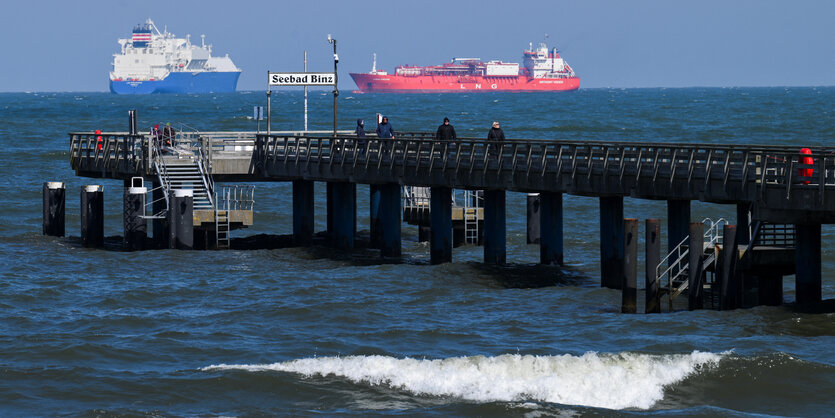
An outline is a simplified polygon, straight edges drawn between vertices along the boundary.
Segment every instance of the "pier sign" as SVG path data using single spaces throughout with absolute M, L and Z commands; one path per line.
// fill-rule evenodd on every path
M 268 82 L 269 86 L 329 86 L 334 85 L 336 80 L 335 73 L 307 72 L 268 72 Z

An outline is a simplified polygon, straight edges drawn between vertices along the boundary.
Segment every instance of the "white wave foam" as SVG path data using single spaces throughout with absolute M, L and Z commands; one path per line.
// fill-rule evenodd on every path
M 276 371 L 297 373 L 307 377 L 318 375 L 343 377 L 353 382 L 388 386 L 409 391 L 418 395 L 451 396 L 478 402 L 502 401 L 507 402 L 536 401 L 617 409 L 632 408 L 647 409 L 663 398 L 664 387 L 681 381 L 703 366 L 715 365 L 724 355 L 694 351 L 690 354 L 656 355 L 627 353 L 615 354 L 601 354 L 590 352 L 580 356 L 567 355 L 551 356 L 516 355 L 458 357 L 436 360 L 371 356 L 325 357 L 300 359 L 280 363 L 256 365 L 214 365 L 201 369 L 205 371 L 217 370 Z

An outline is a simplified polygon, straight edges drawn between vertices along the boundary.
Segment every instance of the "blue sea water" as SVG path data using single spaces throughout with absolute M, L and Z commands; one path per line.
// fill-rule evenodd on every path
M 835 314 L 800 314 L 786 306 L 743 309 L 729 312 L 702 311 L 628 315 L 619 314 L 620 291 L 600 288 L 597 199 L 565 196 L 565 267 L 538 266 L 538 246 L 525 244 L 525 195 L 508 192 L 507 218 L 508 267 L 482 266 L 482 247 L 466 246 L 453 250 L 454 263 L 430 266 L 428 247 L 418 241 L 416 228 L 403 224 L 403 259 L 383 261 L 373 249 L 339 252 L 323 247 L 265 250 L 120 252 L 117 244 L 100 251 L 79 246 L 78 189 L 85 184 L 105 185 L 106 236 L 121 235 L 122 182 L 75 177 L 69 165 L 67 131 L 126 131 L 128 109 L 137 109 L 143 131 L 156 123 L 183 123 L 203 131 L 253 130 L 252 106 L 265 104 L 264 92 L 124 97 L 100 93 L 0 93 L 0 200 L 0 415 L 138 416 L 377 415 L 742 415 L 828 416 L 835 412 Z M 461 136 L 485 136 L 492 120 L 500 120 L 509 138 L 830 146 L 835 140 L 835 87 L 784 88 L 586 89 L 564 94 L 380 95 L 342 92 L 339 99 L 340 129 L 352 129 L 358 117 L 372 127 L 375 112 L 386 114 L 397 131 L 433 131 L 446 115 Z M 234 236 L 292 232 L 289 183 L 256 183 L 255 226 Z M 41 188 L 44 181 L 67 182 L 67 239 L 41 236 Z M 273 130 L 302 130 L 303 95 L 297 91 L 273 93 Z M 835 228 L 823 226 L 823 297 L 835 299 Z M 331 130 L 332 97 L 317 89 L 310 94 L 310 129 Z M 626 217 L 665 219 L 665 202 L 625 199 Z M 693 202 L 693 219 L 735 216 L 734 207 Z M 324 186 L 316 185 L 316 230 L 325 229 Z M 367 230 L 368 188 L 359 186 L 358 226 Z M 784 302 L 794 302 L 794 277 L 784 278 Z M 534 277 L 541 286 L 525 286 Z

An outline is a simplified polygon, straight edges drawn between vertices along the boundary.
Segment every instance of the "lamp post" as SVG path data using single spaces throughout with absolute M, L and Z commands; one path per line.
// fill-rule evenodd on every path
M 339 93 L 337 85 L 338 81 L 337 64 L 338 64 L 337 45 L 337 40 L 333 38 L 329 33 L 328 36 L 328 42 L 333 45 L 334 67 L 334 79 L 333 102 L 333 136 L 336 137 L 337 135 L 337 97 Z

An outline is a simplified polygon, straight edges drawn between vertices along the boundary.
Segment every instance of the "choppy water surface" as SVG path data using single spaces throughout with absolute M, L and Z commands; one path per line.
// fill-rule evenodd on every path
M 835 314 L 797 314 L 788 307 L 761 307 L 730 312 L 700 311 L 653 315 L 621 315 L 619 291 L 600 289 L 596 198 L 565 197 L 565 268 L 537 266 L 538 247 L 525 244 L 524 194 L 508 193 L 508 267 L 483 267 L 480 246 L 454 249 L 455 263 L 430 267 L 427 245 L 418 243 L 416 228 L 404 225 L 402 261 L 379 263 L 379 254 L 365 249 L 346 254 L 323 248 L 204 252 L 88 250 L 78 247 L 78 187 L 84 184 L 105 184 L 107 236 L 121 235 L 121 182 L 75 178 L 68 161 L 68 130 L 126 130 L 128 109 L 137 108 L 143 128 L 165 121 L 182 122 L 201 130 L 253 130 L 252 106 L 265 104 L 263 91 L 223 95 L 122 97 L 107 94 L 65 93 L 0 94 L 0 177 L 0 258 L 0 414 L 5 415 L 229 415 L 318 414 L 555 415 L 633 413 L 701 415 L 751 413 L 822 416 L 835 411 Z M 356 117 L 373 121 L 374 112 L 386 113 L 397 130 L 434 130 L 446 115 L 462 136 L 485 136 L 492 120 L 501 120 L 508 137 L 766 144 L 831 145 L 835 139 L 835 88 L 765 88 L 757 89 L 594 89 L 565 94 L 365 95 L 342 92 L 339 105 L 341 128 L 352 130 Z M 292 232 L 289 184 L 257 183 L 256 226 L 235 236 Z M 41 184 L 49 179 L 68 182 L 67 238 L 41 237 Z M 273 94 L 274 129 L 302 129 L 302 95 L 295 92 Z M 835 298 L 835 233 L 824 226 L 823 298 Z M 330 129 L 332 100 L 326 91 L 313 91 L 310 100 L 310 129 Z M 666 217 L 664 203 L 626 199 L 625 215 L 638 218 Z M 733 207 L 693 203 L 693 217 L 733 217 Z M 367 187 L 359 187 L 360 230 L 367 227 Z M 317 229 L 324 229 L 324 187 L 317 185 Z M 794 301 L 793 276 L 784 281 L 784 301 Z

